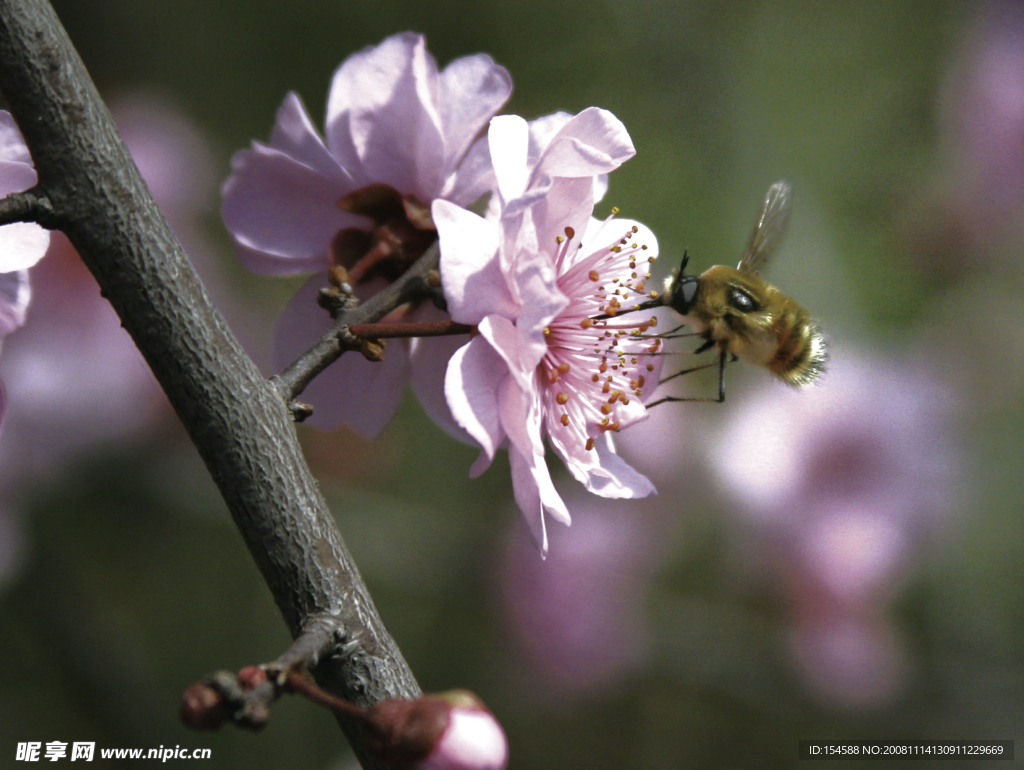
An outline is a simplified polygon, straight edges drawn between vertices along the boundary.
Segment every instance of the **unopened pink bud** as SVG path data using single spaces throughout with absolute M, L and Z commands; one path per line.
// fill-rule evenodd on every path
M 508 758 L 507 740 L 499 723 L 474 694 L 465 690 L 453 690 L 443 693 L 423 696 L 413 701 L 398 699 L 387 700 L 370 709 L 366 714 L 370 752 L 389 765 L 404 770 L 505 770 Z
M 240 686 L 245 690 L 253 690 L 267 680 L 266 672 L 258 666 L 246 666 L 239 671 L 237 676 Z
M 413 766 L 418 770 L 505 770 L 508 759 L 508 747 L 506 737 L 499 723 L 491 713 L 481 709 L 454 707 L 449 713 L 448 725 L 428 757 Z

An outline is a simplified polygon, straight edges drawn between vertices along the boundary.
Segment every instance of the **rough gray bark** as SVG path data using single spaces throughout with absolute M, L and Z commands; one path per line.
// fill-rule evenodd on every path
M 40 181 L 33 195 L 48 204 L 35 207 L 35 221 L 66 233 L 93 274 L 155 374 L 206 463 L 293 636 L 312 623 L 337 623 L 337 654 L 321 662 L 315 673 L 321 687 L 364 706 L 389 697 L 416 697 L 420 691 L 409 668 L 382 623 L 300 451 L 289 407 L 276 388 L 266 382 L 228 329 L 147 190 L 85 68 L 46 0 L 0 0 L 0 87 L 32 153 Z M 365 767 L 380 766 L 366 757 L 359 731 L 352 723 L 342 723 Z

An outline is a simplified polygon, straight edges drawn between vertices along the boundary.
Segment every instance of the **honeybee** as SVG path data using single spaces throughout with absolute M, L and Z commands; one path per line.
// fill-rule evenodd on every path
M 714 348 L 718 349 L 719 390 L 718 399 L 684 399 L 669 397 L 664 401 L 725 401 L 724 372 L 726 363 L 739 358 L 765 368 L 789 385 L 799 387 L 813 383 L 823 371 L 827 358 L 827 347 L 821 331 L 806 310 L 760 277 L 759 273 L 779 244 L 789 219 L 791 203 L 791 186 L 782 180 L 769 187 L 762 209 L 737 269 L 717 264 L 698 276 L 685 274 L 688 258 L 685 252 L 681 267 L 666 280 L 665 290 L 657 300 L 678 312 L 704 342 L 694 353 L 700 353 Z M 684 370 L 666 379 L 714 365 L 710 364 Z

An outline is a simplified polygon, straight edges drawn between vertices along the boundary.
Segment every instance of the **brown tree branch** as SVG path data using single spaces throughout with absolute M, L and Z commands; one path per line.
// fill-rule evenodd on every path
M 394 697 L 416 698 L 421 691 L 383 624 L 301 453 L 288 405 L 276 388 L 264 380 L 226 326 L 140 177 L 82 63 L 46 0 L 0 0 L 0 89 L 24 135 L 39 174 L 39 187 L 54 211 L 46 224 L 64 231 L 98 281 L 158 379 L 206 463 L 294 638 L 304 633 L 311 619 L 331 619 L 336 653 L 321 660 L 314 673 L 323 688 L 363 706 Z M 382 767 L 366 753 L 363 732 L 350 720 L 339 719 L 364 767 Z

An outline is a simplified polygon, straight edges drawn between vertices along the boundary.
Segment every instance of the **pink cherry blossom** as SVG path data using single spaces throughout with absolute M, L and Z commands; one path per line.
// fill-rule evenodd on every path
M 591 107 L 563 124 L 533 162 L 530 158 L 530 128 L 517 115 L 493 119 L 487 137 L 500 198 L 497 221 L 486 219 L 446 201 L 435 201 L 432 212 L 440 236 L 442 282 L 452 319 L 478 327 L 479 333 L 451 357 L 445 381 L 445 394 L 455 420 L 483 449 L 471 475 L 483 473 L 507 438 L 515 497 L 543 554 L 548 547 L 543 511 L 565 524 L 571 523 L 568 511 L 552 483 L 545 460 L 545 437 L 576 478 L 591 492 L 610 498 L 644 497 L 655 491 L 652 484 L 615 454 L 611 434 L 647 417 L 643 403 L 658 381 L 661 357 L 651 355 L 661 344 L 641 337 L 650 326 L 650 314 L 625 315 L 622 319 L 592 320 L 629 309 L 643 299 L 648 268 L 658 253 L 656 238 L 646 227 L 629 220 L 594 220 L 592 214 L 599 177 L 610 172 L 635 153 L 623 124 L 606 111 Z
M 242 262 L 251 270 L 270 275 L 291 275 L 318 271 L 286 309 L 276 332 L 274 364 L 281 369 L 331 326 L 330 317 L 310 300 L 325 282 L 324 272 L 332 263 L 332 245 L 339 234 L 352 228 L 371 229 L 371 218 L 340 208 L 341 199 L 372 184 L 387 185 L 402 196 L 428 206 L 436 198 L 467 206 L 489 191 L 494 181 L 486 143 L 476 137 L 510 96 L 512 87 L 508 72 L 483 54 L 457 59 L 440 72 L 421 35 L 404 32 L 348 58 L 335 73 L 327 105 L 326 141 L 319 136 L 296 93 L 286 96 L 268 146 L 258 143 L 234 156 L 232 175 L 223 188 L 223 216 Z M 442 396 L 436 358 L 447 359 L 456 344 L 447 339 L 390 344 L 384 362 L 372 363 L 349 355 L 321 374 L 303 394 L 317 408 L 309 423 L 328 429 L 346 422 L 365 435 L 375 436 L 394 414 L 410 376 L 428 412 L 444 426 L 456 431 Z M 357 293 L 367 294 L 370 287 L 357 287 Z
M 15 571 L 25 551 L 17 489 L 27 479 L 53 473 L 63 463 L 99 445 L 137 439 L 166 424 L 171 411 L 157 381 L 87 268 L 63 233 L 53 233 L 45 258 L 30 271 L 33 295 L 26 326 L 5 340 L 0 366 L 10 405 L 0 432 L 0 582 Z M 155 96 L 138 94 L 113 100 L 111 108 L 120 133 L 160 207 L 210 287 L 217 289 L 216 276 L 211 276 L 212 248 L 201 233 L 199 222 L 212 197 L 212 160 L 204 137 L 186 117 Z M 8 276 L 25 276 L 23 272 L 0 275 L 0 288 Z

